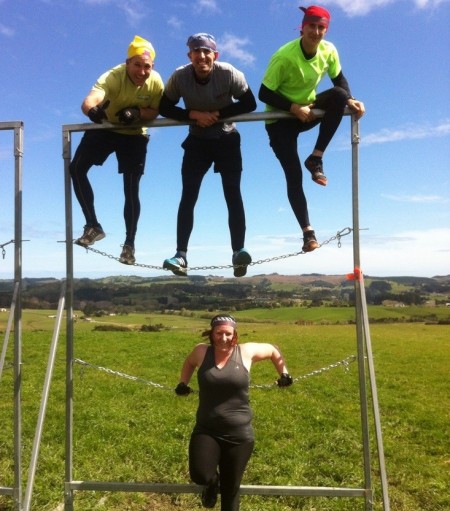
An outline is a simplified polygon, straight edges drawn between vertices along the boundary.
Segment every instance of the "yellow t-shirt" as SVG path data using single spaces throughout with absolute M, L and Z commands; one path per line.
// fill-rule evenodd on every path
M 149 77 L 142 86 L 137 86 L 131 81 L 126 72 L 126 64 L 120 64 L 100 76 L 94 85 L 92 90 L 100 90 L 105 92 L 105 100 L 111 101 L 106 110 L 108 121 L 112 123 L 118 123 L 117 112 L 124 108 L 129 107 L 151 108 L 158 109 L 160 101 L 164 88 L 163 82 L 158 72 L 152 70 Z M 117 131 L 123 134 L 147 134 L 147 128 L 122 129 Z

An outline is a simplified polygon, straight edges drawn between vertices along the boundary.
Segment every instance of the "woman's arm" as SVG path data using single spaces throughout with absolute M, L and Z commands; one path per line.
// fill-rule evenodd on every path
M 200 366 L 203 361 L 208 345 L 203 343 L 197 345 L 187 357 L 184 362 L 181 370 L 180 377 L 179 381 L 187 385 L 189 382 L 196 368 Z
M 254 363 L 265 360 L 271 360 L 278 374 L 289 373 L 283 356 L 280 350 L 277 346 L 267 343 L 246 343 L 241 345 L 241 350 L 244 362 L 248 370 L 253 362 Z

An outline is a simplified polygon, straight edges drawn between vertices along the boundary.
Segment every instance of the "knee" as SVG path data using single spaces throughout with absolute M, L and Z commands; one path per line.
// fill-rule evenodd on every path
M 336 108 L 341 109 L 345 108 L 348 98 L 348 93 L 341 87 L 337 86 L 333 88 L 333 102 Z
M 205 485 L 209 482 L 206 475 L 200 471 L 196 470 L 194 467 L 190 467 L 190 477 L 192 481 L 196 484 L 201 485 Z

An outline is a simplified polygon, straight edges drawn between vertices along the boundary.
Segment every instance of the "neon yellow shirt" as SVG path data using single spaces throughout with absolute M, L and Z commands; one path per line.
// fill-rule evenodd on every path
M 267 88 L 281 95 L 293 103 L 307 105 L 315 101 L 316 95 L 316 88 L 323 77 L 326 73 L 332 80 L 342 71 L 337 50 L 332 43 L 322 40 L 319 45 L 315 56 L 309 60 L 305 58 L 300 46 L 300 39 L 295 39 L 280 47 L 271 57 L 262 82 Z M 265 111 L 280 111 L 270 105 L 266 105 Z
M 164 85 L 160 75 L 156 71 L 152 70 L 149 77 L 142 86 L 137 86 L 131 81 L 126 72 L 126 64 L 120 64 L 101 75 L 93 86 L 92 90 L 100 90 L 105 92 L 105 100 L 109 100 L 110 104 L 106 110 L 108 121 L 112 123 L 118 123 L 117 112 L 126 107 L 130 107 L 151 108 L 158 109 L 161 97 L 164 89 Z M 123 134 L 147 134 L 147 128 L 128 129 L 116 130 Z

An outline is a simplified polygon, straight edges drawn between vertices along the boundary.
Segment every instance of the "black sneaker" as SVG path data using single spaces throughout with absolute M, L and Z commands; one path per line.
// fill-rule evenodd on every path
M 323 165 L 322 158 L 311 155 L 304 162 L 305 166 L 310 172 L 312 176 L 312 180 L 318 184 L 325 187 L 327 183 L 327 179 L 323 172 Z
M 252 258 L 245 248 L 242 248 L 241 250 L 234 252 L 232 259 L 232 263 L 234 267 L 234 277 L 240 277 L 245 276 L 247 271 L 247 266 L 252 262 Z
M 312 252 L 314 250 L 319 247 L 319 245 L 315 236 L 315 234 L 314 230 L 310 230 L 303 233 L 303 244 L 302 251 L 306 253 L 308 252 Z
M 132 265 L 134 264 L 136 260 L 134 255 L 135 249 L 129 245 L 125 244 L 123 247 L 119 260 L 119 262 L 123 264 Z
M 215 477 L 204 489 L 202 492 L 201 497 L 202 506 L 206 508 L 212 508 L 216 506 L 219 487 L 218 477 Z
M 106 236 L 101 226 L 95 226 L 97 227 L 89 226 L 85 226 L 83 235 L 74 241 L 75 244 L 82 246 L 89 246 L 102 239 Z
M 182 276 L 187 276 L 187 262 L 186 258 L 182 256 L 177 252 L 173 258 L 167 259 L 163 262 L 163 268 L 172 271 L 175 275 Z

